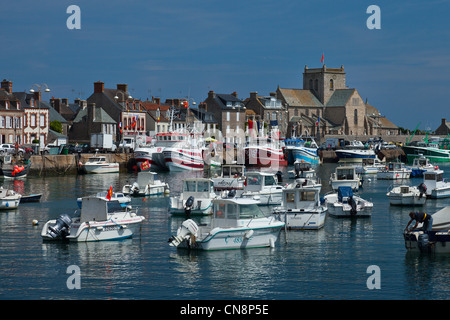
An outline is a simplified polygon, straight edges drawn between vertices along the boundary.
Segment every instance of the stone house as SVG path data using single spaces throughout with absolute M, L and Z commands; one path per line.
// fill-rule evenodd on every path
M 23 144 L 24 126 L 23 118 L 24 116 L 24 112 L 21 106 L 20 100 L 12 93 L 12 81 L 3 80 L 1 83 L 0 94 L 0 143 L 16 143 Z
M 249 110 L 253 110 L 255 115 L 251 120 L 256 121 L 254 120 L 263 121 L 268 125 L 268 129 L 277 128 L 280 132 L 280 137 L 284 138 L 286 136 L 287 124 L 287 118 L 288 116 L 287 111 L 281 100 L 276 98 L 276 93 L 272 93 L 268 96 L 258 96 L 257 92 L 250 92 L 250 98 L 245 99 L 244 103 L 248 111 Z M 257 114 L 259 119 L 255 119 Z
M 117 122 L 108 115 L 105 110 L 95 105 L 95 103 L 89 103 L 87 107 L 80 109 L 73 121 L 69 133 L 69 141 L 72 142 L 85 143 L 90 144 L 91 134 L 96 133 L 112 134 L 114 138 L 117 133 Z
M 217 122 L 218 128 L 222 133 L 225 138 L 224 142 L 245 143 L 245 127 L 246 119 L 245 114 L 246 108 L 242 100 L 239 99 L 236 91 L 231 94 L 220 94 L 213 91 L 209 91 L 207 99 L 203 102 L 207 110 L 212 113 L 212 115 Z
M 442 118 L 441 123 L 441 125 L 435 130 L 435 134 L 438 135 L 446 135 L 450 134 L 450 122 L 447 122 L 445 118 Z
M 117 89 L 109 89 L 104 87 L 104 83 L 100 81 L 94 82 L 94 92 L 87 100 L 87 104 L 95 104 L 96 108 L 101 108 L 117 123 L 120 128 L 115 131 L 115 141 L 121 141 L 122 136 L 133 135 L 146 135 L 147 130 L 146 125 L 147 118 L 146 111 L 142 108 L 140 100 L 132 98 L 127 90 L 127 84 L 117 84 Z

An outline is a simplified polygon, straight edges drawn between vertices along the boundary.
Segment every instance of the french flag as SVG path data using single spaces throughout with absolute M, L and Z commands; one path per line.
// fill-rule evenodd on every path
M 317 127 L 319 125 L 320 117 L 321 116 L 319 116 L 315 124 Z

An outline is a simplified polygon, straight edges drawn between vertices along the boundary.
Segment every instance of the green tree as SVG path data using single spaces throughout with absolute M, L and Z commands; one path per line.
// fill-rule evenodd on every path
M 50 129 L 54 131 L 59 133 L 63 133 L 62 126 L 61 122 L 60 122 L 56 120 L 52 121 L 51 121 L 50 125 Z

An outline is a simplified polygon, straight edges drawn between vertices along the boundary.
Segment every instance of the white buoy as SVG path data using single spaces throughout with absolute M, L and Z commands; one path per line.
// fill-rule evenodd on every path
M 39 224 L 39 221 L 35 219 L 33 221 L 32 219 L 32 224 L 35 226 Z

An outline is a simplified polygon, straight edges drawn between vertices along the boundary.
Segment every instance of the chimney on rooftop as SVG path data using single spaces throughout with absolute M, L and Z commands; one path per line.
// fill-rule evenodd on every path
M 127 84 L 117 84 L 117 90 L 120 90 L 124 92 L 125 93 L 127 93 Z
M 88 116 L 88 121 L 92 121 L 91 122 L 95 121 L 96 105 L 95 103 L 90 103 L 88 106 L 87 110 Z
M 100 93 L 104 92 L 104 83 L 100 81 L 94 83 L 94 93 Z
M 231 94 L 232 95 L 237 98 L 238 96 L 236 91 Z
M 214 99 L 215 98 L 215 94 L 213 90 L 212 90 L 208 92 L 208 98 Z
M 1 82 L 1 88 L 8 92 L 8 93 L 12 94 L 12 82 L 5 79 Z
M 250 92 L 250 99 L 252 100 L 256 100 L 257 98 L 257 92 L 256 91 L 254 92 Z
M 60 98 L 51 99 L 53 100 L 53 107 L 60 115 L 61 113 L 61 100 Z
M 68 106 L 69 102 L 69 99 L 67 98 L 62 98 L 61 101 L 61 103 L 67 106 Z

